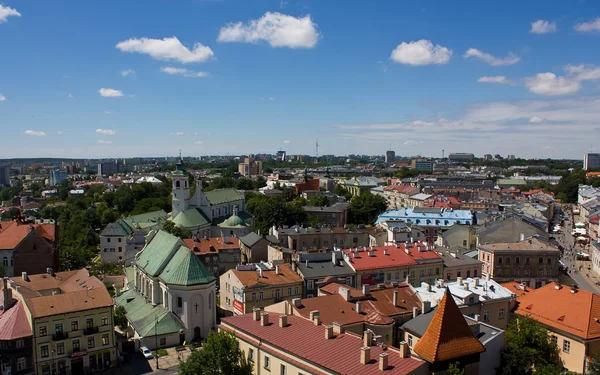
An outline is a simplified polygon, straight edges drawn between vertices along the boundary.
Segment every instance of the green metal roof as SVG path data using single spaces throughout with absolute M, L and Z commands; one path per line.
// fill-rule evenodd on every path
M 127 217 L 123 219 L 127 224 L 133 227 L 134 224 L 151 223 L 160 223 L 165 221 L 168 217 L 167 213 L 163 210 L 154 211 L 142 214 L 134 215 Z
M 151 240 L 137 256 L 135 263 L 138 267 L 142 268 L 145 272 L 151 276 L 158 276 L 162 269 L 162 265 L 165 264 L 173 250 L 178 247 L 184 245 L 180 238 L 174 236 L 160 229 Z
M 215 277 L 211 274 L 197 257 L 193 254 L 191 250 L 182 245 L 169 262 L 159 277 L 161 280 L 167 284 L 182 285 L 186 286 L 202 284 L 207 284 L 215 281 Z
M 185 326 L 177 316 L 170 312 L 160 305 L 154 306 L 133 289 L 130 289 L 114 299 L 116 304 L 125 307 L 127 318 L 138 334 L 143 337 L 176 333 L 185 328 Z
M 497 184 L 498 185 L 503 185 L 522 186 L 527 185 L 527 182 L 525 180 L 513 179 L 498 179 Z
M 179 227 L 190 228 L 201 226 L 209 224 L 210 222 L 202 212 L 200 209 L 195 208 L 191 208 L 183 211 L 178 214 L 172 221 Z
M 212 205 L 216 205 L 224 203 L 237 201 L 244 200 L 244 196 L 238 192 L 234 189 L 218 189 L 216 190 L 208 191 L 204 192 L 204 193 L 208 200 Z
M 240 216 L 236 215 L 233 215 L 218 225 L 219 227 L 228 228 L 244 228 L 248 226 L 245 222 Z
M 250 225 L 253 218 L 254 217 L 250 214 L 244 211 L 240 211 L 237 216 L 241 218 L 247 225 Z M 220 216 L 218 217 L 213 218 L 212 223 L 214 225 L 218 225 L 230 218 L 226 216 Z

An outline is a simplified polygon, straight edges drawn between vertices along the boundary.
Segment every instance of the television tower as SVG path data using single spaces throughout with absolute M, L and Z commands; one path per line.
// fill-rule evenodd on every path
M 319 156 L 319 149 L 318 138 L 316 141 L 316 157 L 318 160 Z

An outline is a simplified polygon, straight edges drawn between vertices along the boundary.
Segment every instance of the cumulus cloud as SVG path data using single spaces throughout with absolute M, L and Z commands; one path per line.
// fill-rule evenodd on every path
M 268 100 L 271 101 L 275 101 L 276 99 L 276 97 L 269 97 Z
M 534 22 L 532 22 L 530 32 L 536 34 L 545 34 L 552 33 L 557 31 L 557 26 L 556 22 L 550 22 L 545 20 L 541 20 L 541 19 Z
M 600 31 L 600 17 L 595 18 L 595 19 L 588 22 L 585 22 L 577 24 L 574 27 L 575 30 L 581 32 L 589 32 Z
M 417 66 L 433 64 L 444 64 L 448 63 L 453 53 L 452 50 L 440 45 L 434 45 L 430 40 L 420 40 L 418 41 L 413 41 L 408 43 L 404 42 L 399 45 L 392 51 L 391 60 L 397 63 Z
M 413 146 L 418 144 L 422 144 L 423 142 L 424 141 L 408 140 L 403 143 L 403 144 L 409 146 Z
M 101 89 L 97 91 L 99 92 L 101 96 L 106 97 L 121 97 L 123 96 L 123 92 L 119 90 L 117 90 L 110 88 L 101 88 Z
M 27 135 L 34 136 L 46 136 L 46 133 L 42 131 L 28 130 L 27 129 L 24 133 Z
M 100 144 L 112 144 L 112 141 L 108 140 L 97 140 L 97 143 Z
M 505 76 L 481 76 L 477 81 L 477 82 L 484 83 L 492 83 L 507 84 L 511 84 L 514 83 L 510 80 L 508 80 Z
M 116 131 L 111 129 L 104 129 L 98 128 L 97 130 L 96 128 L 96 133 L 100 134 L 105 135 L 111 136 L 116 134 Z
M 2 6 L 4 5 L 0 4 L 0 23 L 2 23 L 6 22 L 8 17 L 12 16 L 21 17 L 21 14 L 15 9 L 11 8 L 7 6 Z
M 262 41 L 266 42 L 272 47 L 307 48 L 314 48 L 317 44 L 320 37 L 317 28 L 317 24 L 313 22 L 310 15 L 298 18 L 276 12 L 267 12 L 261 18 L 252 20 L 245 24 L 241 22 L 233 23 L 227 25 L 221 28 L 218 36 L 217 41 L 222 42 L 233 42 L 256 43 Z
M 6 99 L 6 97 L 0 93 L 0 101 L 5 101 Z
M 529 120 L 528 122 L 531 123 L 540 123 L 544 121 L 544 119 L 538 116 L 532 116 Z
M 204 143 L 202 142 L 204 141 L 197 141 L 193 143 L 199 145 Z
M 210 47 L 205 46 L 197 42 L 191 50 L 184 46 L 177 37 L 161 39 L 139 38 L 133 38 L 117 43 L 116 48 L 124 52 L 146 54 L 157 60 L 168 60 L 177 61 L 183 63 L 194 63 L 203 62 L 215 56 Z
M 465 58 L 469 58 L 473 57 L 487 63 L 492 66 L 501 66 L 514 65 L 520 61 L 520 57 L 516 56 L 510 51 L 507 56 L 503 58 L 498 58 L 488 53 L 483 52 L 475 48 L 469 48 L 463 56 Z
M 562 95 L 575 93 L 579 91 L 581 87 L 579 81 L 563 76 L 558 76 L 553 73 L 548 72 L 546 73 L 540 73 L 533 77 L 529 77 L 525 78 L 525 85 L 530 91 L 537 94 L 550 96 L 553 95 Z
M 121 71 L 121 75 L 124 77 L 131 76 L 135 76 L 136 74 L 135 70 L 131 69 L 126 69 L 128 70 L 123 70 Z
M 292 142 L 288 140 L 284 140 L 283 144 L 284 143 L 285 144 L 289 144 Z
M 592 65 L 585 65 L 581 64 L 582 65 L 567 65 L 563 68 L 568 74 L 572 76 L 576 79 L 581 81 L 590 80 L 594 81 L 600 79 L 600 68 Z
M 206 72 L 197 72 L 189 70 L 184 68 L 168 67 L 161 67 L 161 72 L 163 72 L 170 75 L 179 75 L 187 77 L 198 78 L 207 77 L 209 74 Z
M 186 134 L 183 132 L 176 132 L 175 135 L 180 136 L 182 136 Z

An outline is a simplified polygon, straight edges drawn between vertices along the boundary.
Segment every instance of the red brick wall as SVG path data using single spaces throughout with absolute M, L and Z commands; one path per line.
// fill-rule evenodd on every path
M 29 274 L 35 274 L 46 273 L 48 267 L 52 267 L 54 270 L 58 270 L 58 251 L 55 251 L 50 243 L 38 233 L 34 231 L 29 234 L 25 238 L 13 251 L 14 267 L 14 275 L 19 277 L 23 271 Z

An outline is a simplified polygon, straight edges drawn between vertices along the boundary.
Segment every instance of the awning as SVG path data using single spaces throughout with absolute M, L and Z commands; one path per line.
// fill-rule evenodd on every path
M 585 225 L 585 224 L 581 222 L 578 222 L 574 225 L 577 227 L 584 227 Z

